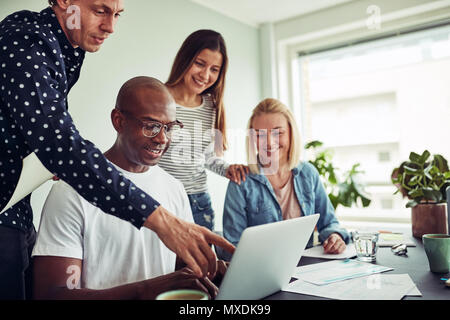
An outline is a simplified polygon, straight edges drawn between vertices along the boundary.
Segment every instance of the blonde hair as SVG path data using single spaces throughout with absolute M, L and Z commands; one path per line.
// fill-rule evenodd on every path
M 247 161 L 251 172 L 257 174 L 259 173 L 257 148 L 256 147 L 256 141 L 253 140 L 251 132 L 254 129 L 252 123 L 255 118 L 263 114 L 282 114 L 287 120 L 290 130 L 290 147 L 288 153 L 288 166 L 290 171 L 297 166 L 300 160 L 301 142 L 298 126 L 292 113 L 288 107 L 278 100 L 271 98 L 267 98 L 262 101 L 253 109 L 252 114 L 248 122 L 247 128 L 248 134 L 246 138 Z

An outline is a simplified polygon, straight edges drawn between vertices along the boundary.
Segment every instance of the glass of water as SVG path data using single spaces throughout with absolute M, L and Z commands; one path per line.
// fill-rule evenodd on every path
M 376 254 L 378 247 L 379 232 L 361 231 L 356 231 L 354 234 L 354 241 L 357 257 L 358 260 L 367 262 L 371 262 L 376 260 Z

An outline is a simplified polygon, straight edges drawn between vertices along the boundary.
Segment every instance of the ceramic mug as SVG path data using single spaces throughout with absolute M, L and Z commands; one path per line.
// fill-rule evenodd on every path
M 450 268 L 450 235 L 442 234 L 425 234 L 422 236 L 422 240 L 426 254 L 428 258 L 430 269 L 432 272 L 439 273 L 445 273 L 449 272 Z
M 175 290 L 169 291 L 159 294 L 156 298 L 156 300 L 207 300 L 209 299 L 208 295 L 204 292 L 197 290 L 183 289 L 179 289 L 181 290 Z

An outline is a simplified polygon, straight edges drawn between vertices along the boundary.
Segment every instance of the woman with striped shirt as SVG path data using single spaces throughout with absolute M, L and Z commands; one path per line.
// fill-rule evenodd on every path
M 227 148 L 225 114 L 223 99 L 226 73 L 228 64 L 228 59 L 224 40 L 220 33 L 210 30 L 198 30 L 186 38 L 176 56 L 166 85 L 176 101 L 177 117 L 184 125 L 183 129 L 173 136 L 171 146 L 159 163 L 160 166 L 182 182 L 189 197 L 195 223 L 214 230 L 214 215 L 206 181 L 206 168 L 237 183 L 245 180 L 245 175 L 248 171 L 248 167 L 243 165 L 228 165 L 221 157 Z

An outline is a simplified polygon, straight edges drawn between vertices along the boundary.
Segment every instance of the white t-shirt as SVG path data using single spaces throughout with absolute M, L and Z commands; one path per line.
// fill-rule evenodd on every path
M 139 230 L 130 223 L 105 213 L 85 200 L 71 187 L 63 181 L 59 181 L 52 187 L 43 209 L 37 240 L 32 255 L 37 256 L 55 256 L 82 259 L 81 288 L 104 289 L 139 281 L 169 273 L 175 270 L 176 255 L 166 247 L 154 232 L 144 227 Z M 182 184 L 158 166 L 152 166 L 146 173 L 136 173 L 128 172 L 116 166 L 119 171 L 145 192 L 158 200 L 163 207 L 178 217 L 186 221 L 193 222 L 192 213 L 187 195 Z

